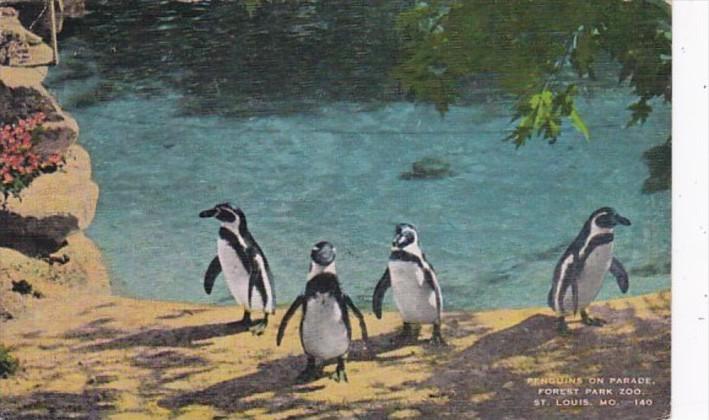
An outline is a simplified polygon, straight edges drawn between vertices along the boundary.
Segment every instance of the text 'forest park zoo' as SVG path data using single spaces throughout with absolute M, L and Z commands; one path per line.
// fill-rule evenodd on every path
M 532 402 L 535 407 L 553 406 L 562 407 L 573 407 L 598 405 L 605 406 L 616 406 L 627 401 L 636 406 L 650 406 L 654 404 L 652 399 L 642 397 L 645 393 L 643 389 L 656 383 L 649 377 L 590 377 L 586 378 L 576 377 L 553 377 L 551 378 L 527 378 L 527 384 L 538 388 L 536 392 L 537 398 Z

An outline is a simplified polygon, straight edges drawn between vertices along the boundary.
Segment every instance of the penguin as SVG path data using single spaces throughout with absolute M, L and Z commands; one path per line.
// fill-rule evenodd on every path
M 349 309 L 357 317 L 365 346 L 368 342 L 368 334 L 363 315 L 354 304 L 349 296 L 342 291 L 335 269 L 336 250 L 332 244 L 322 240 L 311 249 L 311 262 L 304 294 L 298 295 L 284 316 L 279 327 L 277 337 L 277 347 L 281 344 L 288 322 L 298 309 L 302 309 L 302 316 L 300 324 L 300 336 L 301 344 L 307 356 L 307 367 L 297 376 L 297 382 L 307 382 L 321 377 L 322 367 L 317 363 L 337 359 L 337 368 L 331 378 L 337 382 L 348 380 L 345 368 L 345 358 L 350 346 L 352 333 L 349 315 Z
M 276 302 L 273 284 L 273 279 L 267 259 L 260 247 L 248 230 L 246 218 L 242 210 L 234 207 L 228 203 L 223 203 L 198 214 L 202 218 L 215 218 L 221 222 L 217 242 L 217 254 L 210 263 L 204 277 L 204 291 L 210 295 L 216 278 L 223 271 L 228 288 L 237 303 L 244 306 L 243 320 L 239 321 L 256 335 L 262 335 L 268 323 L 268 316 L 275 313 Z M 264 318 L 259 322 L 252 322 L 251 315 L 252 310 L 263 310 Z
M 377 284 L 373 294 L 373 311 L 380 320 L 382 316 L 382 301 L 387 290 L 391 287 L 393 291 L 394 299 L 403 321 L 403 329 L 397 341 L 416 341 L 421 324 L 433 324 L 433 332 L 431 343 L 435 345 L 446 345 L 441 332 L 442 294 L 434 268 L 428 261 L 419 244 L 418 233 L 413 225 L 406 223 L 400 223 L 396 227 L 387 269 Z
M 583 324 L 589 326 L 602 326 L 606 322 L 599 318 L 591 318 L 585 309 L 596 297 L 601 289 L 604 277 L 608 271 L 614 276 L 622 293 L 626 293 L 629 287 L 629 276 L 620 261 L 613 256 L 614 238 L 614 230 L 617 225 L 630 226 L 631 222 L 610 207 L 602 207 L 592 213 L 575 239 L 562 255 L 555 268 L 551 288 L 548 295 L 548 304 L 558 315 L 557 321 L 558 331 L 564 335 L 569 332 L 565 319 L 568 314 L 580 312 Z

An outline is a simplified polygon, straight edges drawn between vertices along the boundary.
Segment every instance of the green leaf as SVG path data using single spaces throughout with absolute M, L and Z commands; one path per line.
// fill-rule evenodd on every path
M 652 107 L 647 103 L 647 99 L 642 98 L 637 102 L 632 104 L 626 108 L 632 112 L 631 119 L 627 124 L 626 127 L 630 127 L 635 125 L 639 123 L 642 124 L 645 122 L 649 115 L 652 111 Z
M 583 134 L 586 140 L 590 140 L 590 134 L 588 129 L 586 125 L 578 113 L 575 108 L 570 113 L 569 117 L 574 127 Z

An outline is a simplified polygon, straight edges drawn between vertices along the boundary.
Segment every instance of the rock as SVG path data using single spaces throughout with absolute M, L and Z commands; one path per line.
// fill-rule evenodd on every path
M 16 9 L 15 9 L 11 7 L 0 7 L 0 17 L 17 18 L 19 17 L 19 14 Z
M 44 113 L 47 117 L 47 121 L 54 122 L 61 121 L 63 118 L 58 112 L 52 100 L 40 90 L 31 87 L 19 86 L 14 88 L 7 85 L 0 79 L 0 125 L 12 124 L 40 112 Z
M 647 150 L 643 154 L 643 158 L 649 170 L 649 176 L 644 182 L 642 189 L 642 193 L 647 194 L 669 190 L 671 186 L 672 176 L 672 144 L 670 140 L 665 143 L 655 146 Z
M 31 257 L 40 258 L 47 258 L 67 244 L 66 238 L 78 229 L 78 223 L 76 217 L 69 215 L 56 215 L 41 219 L 29 216 L 25 217 L 6 211 L 0 211 L 0 247 L 13 249 Z
M 51 36 L 51 18 L 44 1 L 10 0 L 2 0 L 2 3 L 9 5 L 19 11 L 19 16 L 23 24 L 27 26 L 34 24 L 33 29 L 46 40 Z M 56 29 L 58 33 L 62 31 L 65 18 L 80 18 L 87 14 L 85 0 L 55 0 Z
M 442 179 L 453 175 L 450 163 L 438 158 L 432 157 L 425 157 L 412 164 L 412 171 L 401 173 L 400 178 L 405 180 L 422 179 Z
M 30 295 L 35 298 L 39 299 L 45 297 L 42 293 L 34 289 L 32 285 L 28 282 L 23 279 L 18 281 L 12 281 L 12 287 L 11 291 L 23 295 Z
M 1 306 L 0 307 L 0 322 L 12 320 L 14 317 L 10 312 L 6 310 Z
M 21 38 L 18 34 L 0 29 L 0 65 L 15 65 L 20 63 L 29 57 L 29 46 L 25 40 Z
M 0 12 L 0 65 L 21 66 L 26 66 L 31 67 L 41 65 L 46 65 L 53 62 L 54 58 L 52 49 L 45 43 L 41 37 L 25 28 L 21 22 L 17 14 L 8 11 L 8 8 L 3 8 Z
M 16 13 L 8 8 L 0 8 L 0 32 L 13 34 L 0 39 L 0 50 L 5 44 L 4 57 L 0 53 L 0 62 L 8 60 L 8 51 L 27 45 L 29 54 L 20 65 L 29 67 L 0 66 L 0 125 L 10 124 L 41 111 L 48 117 L 35 148 L 42 155 L 58 153 L 65 157 L 66 162 L 61 170 L 39 176 L 20 195 L 21 199 L 8 198 L 6 211 L 0 212 L 0 321 L 22 319 L 27 313 L 34 314 L 40 297 L 72 296 L 78 291 L 93 296 L 107 293 L 110 289 L 109 278 L 99 250 L 82 232 L 92 222 L 98 198 L 98 187 L 91 179 L 91 164 L 88 153 L 77 144 L 79 128 L 75 120 L 63 110 L 42 84 L 47 74 L 46 64 L 52 62 L 52 51 L 41 39 L 23 27 L 37 17 L 43 2 L 0 1 L 4 4 L 15 3 L 20 11 L 21 24 Z M 75 1 L 65 0 L 60 15 L 76 14 L 83 10 L 83 0 Z M 29 299 L 11 290 L 26 288 L 35 299 Z M 30 288 L 16 279 L 24 280 Z M 36 27 L 42 27 L 41 20 Z
M 62 14 L 64 18 L 79 18 L 85 16 L 87 13 L 85 0 L 63 0 L 63 9 Z
M 79 229 L 86 229 L 94 219 L 99 192 L 99 187 L 91 180 L 91 165 L 88 153 L 77 144 L 70 146 L 65 156 L 66 162 L 62 170 L 36 178 L 21 195 L 21 201 L 15 198 L 8 198 L 8 209 L 18 215 L 35 217 L 40 219 L 58 215 L 70 215 L 76 218 Z
M 65 125 L 43 130 L 38 136 L 40 140 L 33 148 L 39 155 L 45 158 L 53 154 L 65 155 L 69 149 L 77 140 L 77 133 Z
M 76 290 L 90 294 L 104 294 L 110 292 L 110 284 L 108 275 L 99 250 L 82 232 L 77 231 L 66 238 L 66 245 L 61 248 L 61 253 L 67 255 L 68 261 L 64 264 L 49 265 L 46 261 L 30 257 L 12 249 L 0 247 L 0 321 L 4 312 L 15 318 L 22 317 L 24 313 L 41 303 L 41 299 L 28 299 L 17 293 L 12 292 L 12 281 L 18 279 L 24 279 L 35 289 L 41 290 L 41 295 L 54 298 L 71 293 Z

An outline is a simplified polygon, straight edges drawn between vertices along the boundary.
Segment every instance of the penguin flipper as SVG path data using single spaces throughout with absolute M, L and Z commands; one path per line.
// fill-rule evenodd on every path
M 578 311 L 579 296 L 578 295 L 578 285 L 577 276 L 574 276 L 571 282 L 572 292 L 573 312 L 575 315 Z
M 434 291 L 437 312 L 439 321 L 440 321 L 441 312 L 442 308 L 442 296 L 440 288 L 435 275 L 432 269 L 424 269 L 424 280 L 427 285 Z
M 366 343 L 368 342 L 368 334 L 366 324 L 363 315 L 360 310 L 356 307 L 351 299 L 348 295 L 344 294 L 344 299 L 346 304 L 352 311 L 357 318 L 358 319 L 363 341 Z
M 290 319 L 300 307 L 304 304 L 305 300 L 303 295 L 299 295 L 292 304 L 284 315 L 279 326 L 277 337 L 277 347 L 281 344 L 285 330 Z
M 571 261 L 565 270 L 559 284 L 557 286 L 560 290 L 557 296 L 558 300 L 556 304 L 558 312 L 564 312 L 565 309 L 563 304 L 568 288 L 571 287 L 572 294 L 573 312 L 575 315 L 578 311 L 578 284 L 577 282 L 579 266 L 578 262 L 578 256 L 573 255 Z
M 389 269 L 387 268 L 383 275 L 377 284 L 374 291 L 373 298 L 373 310 L 377 318 L 380 319 L 382 318 L 382 301 L 387 290 L 391 285 L 391 281 Z
M 249 305 L 251 305 L 253 290 L 256 289 L 261 297 L 264 310 L 265 311 L 267 306 L 268 298 L 264 282 L 265 281 L 262 266 L 257 260 L 259 256 L 255 248 L 251 247 L 246 252 L 250 262 L 251 269 L 249 278 L 248 295 L 248 299 Z
M 209 295 L 211 293 L 216 277 L 221 273 L 222 269 L 218 256 L 216 255 L 210 263 L 206 272 L 204 276 L 204 288 L 205 292 Z
M 614 257 L 611 263 L 610 270 L 611 274 L 615 277 L 619 287 L 622 293 L 626 293 L 629 288 L 629 277 L 625 269 L 619 260 Z

